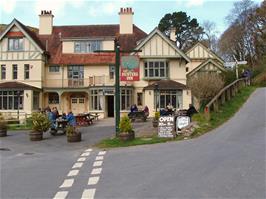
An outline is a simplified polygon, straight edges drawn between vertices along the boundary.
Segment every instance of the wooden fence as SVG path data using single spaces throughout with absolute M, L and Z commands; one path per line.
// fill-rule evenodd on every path
M 223 105 L 226 101 L 228 101 L 233 97 L 234 97 L 239 90 L 244 87 L 250 85 L 250 79 L 248 78 L 242 78 L 233 82 L 222 89 L 205 107 L 204 110 L 205 115 L 208 120 L 210 120 L 212 111 L 217 112 L 218 112 L 219 108 L 219 106 Z

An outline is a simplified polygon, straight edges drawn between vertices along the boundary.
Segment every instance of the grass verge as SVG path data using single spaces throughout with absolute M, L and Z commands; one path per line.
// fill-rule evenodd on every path
M 218 112 L 212 112 L 210 121 L 207 121 L 204 116 L 204 113 L 200 113 L 193 116 L 192 120 L 198 122 L 199 128 L 197 128 L 191 136 L 191 138 L 197 137 L 219 126 L 224 123 L 232 117 L 242 106 L 247 100 L 252 93 L 254 92 L 257 87 L 253 86 L 249 86 L 251 87 L 246 87 L 236 94 L 236 96 L 229 101 L 228 101 L 222 106 L 220 108 Z
M 220 108 L 219 112 L 211 114 L 211 120 L 207 121 L 203 113 L 200 113 L 193 116 L 193 121 L 197 121 L 199 128 L 195 129 L 194 133 L 190 137 L 185 138 L 188 139 L 197 137 L 204 134 L 213 129 L 216 128 L 231 118 L 241 107 L 246 101 L 251 94 L 255 91 L 256 87 L 250 86 L 251 87 L 246 87 L 236 94 L 236 96 L 222 106 Z M 105 139 L 100 142 L 96 146 L 100 148 L 109 148 L 124 147 L 150 144 L 163 143 L 171 141 L 176 141 L 185 139 L 183 135 L 178 135 L 175 139 L 163 138 L 158 138 L 156 135 L 150 138 L 137 138 L 131 141 L 125 141 L 127 142 L 122 141 L 117 138 L 113 138 Z

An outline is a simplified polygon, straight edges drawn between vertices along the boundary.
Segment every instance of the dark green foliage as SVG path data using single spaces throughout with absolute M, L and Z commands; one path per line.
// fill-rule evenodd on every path
M 160 21 L 158 26 L 159 30 L 163 32 L 168 36 L 170 35 L 170 29 L 175 27 L 176 31 L 176 37 L 177 43 L 179 48 L 184 50 L 190 47 L 202 38 L 204 31 L 203 29 L 195 18 L 191 19 L 185 12 L 175 12 L 171 14 L 170 13 L 166 14 Z
M 47 116 L 44 114 L 37 112 L 33 113 L 32 114 L 32 120 L 33 126 L 33 130 L 39 132 L 45 132 L 50 128 L 51 124 Z

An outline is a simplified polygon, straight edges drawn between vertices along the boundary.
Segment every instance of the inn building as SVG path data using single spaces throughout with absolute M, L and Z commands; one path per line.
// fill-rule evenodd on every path
M 169 102 L 176 108 L 187 109 L 192 100 L 191 91 L 187 88 L 187 78 L 201 72 L 219 72 L 224 71 L 222 60 L 210 50 L 200 43 L 196 44 L 190 51 L 184 52 L 177 48 L 174 41 L 167 37 L 156 28 L 148 35 L 133 23 L 133 10 L 129 8 L 121 8 L 119 13 L 120 23 L 113 25 L 87 25 L 57 26 L 53 25 L 53 15 L 51 11 L 42 11 L 39 17 L 39 29 L 31 28 L 15 19 L 0 33 L 0 112 L 7 113 L 16 112 L 18 108 L 22 113 L 29 113 L 48 106 L 58 108 L 59 112 L 67 112 L 71 110 L 76 114 L 86 112 L 96 112 L 102 117 L 114 117 L 115 93 L 115 54 L 111 52 L 94 52 L 102 50 L 114 51 L 114 40 L 118 39 L 121 50 L 125 51 L 140 50 L 138 51 L 129 55 L 136 56 L 139 60 L 139 81 L 120 81 L 120 90 L 121 114 L 128 113 L 132 104 L 136 104 L 140 109 L 147 105 L 153 116 L 157 103 L 158 108 L 165 108 Z M 129 54 L 122 53 L 121 57 Z

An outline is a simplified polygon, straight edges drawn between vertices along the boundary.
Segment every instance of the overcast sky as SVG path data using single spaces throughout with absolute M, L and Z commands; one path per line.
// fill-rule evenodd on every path
M 215 22 L 217 29 L 221 34 L 226 28 L 228 24 L 226 24 L 225 19 L 233 5 L 234 0 L 181 0 L 167 1 L 159 0 L 155 1 L 127 0 L 112 0 L 108 1 L 96 0 L 94 1 L 88 0 L 27 0 L 0 0 L 0 23 L 8 24 L 15 18 L 27 25 L 38 27 L 38 15 L 42 9 L 52 10 L 54 16 L 54 25 L 78 25 L 101 24 L 119 24 L 119 18 L 118 14 L 120 7 L 132 7 L 134 11 L 134 23 L 143 30 L 148 33 L 155 27 L 157 26 L 161 18 L 167 13 L 171 13 L 177 11 L 184 11 L 193 18 L 197 18 L 200 23 L 206 20 Z M 255 0 L 256 3 L 260 3 L 263 0 Z

